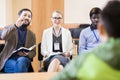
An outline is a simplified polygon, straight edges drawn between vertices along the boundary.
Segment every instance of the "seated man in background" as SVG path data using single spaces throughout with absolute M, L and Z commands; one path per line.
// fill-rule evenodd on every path
M 13 51 L 14 51 L 20 48 L 20 47 L 24 47 L 28 48 L 36 44 L 36 39 L 35 34 L 31 31 L 26 28 L 29 26 L 29 25 L 32 19 L 32 14 L 31 10 L 24 8 L 26 9 L 21 9 L 18 13 L 18 17 L 19 17 L 14 25 L 10 25 L 5 27 L 1 35 L 1 39 L 5 40 L 5 46 L 3 50 L 0 54 L 0 70 L 4 70 L 5 73 L 14 73 L 23 72 L 27 72 L 29 67 L 31 63 L 31 61 L 36 54 L 36 50 L 35 48 L 29 52 L 19 51 L 21 52 L 13 53 Z
M 99 17 L 101 12 L 101 9 L 97 7 L 93 7 L 95 8 L 92 8 L 89 14 L 91 22 L 93 23 L 88 27 L 82 30 L 79 38 L 79 53 L 86 51 L 89 51 L 95 47 L 100 43 L 100 36 L 98 32 L 97 26 L 99 21 Z
M 41 47 L 41 52 L 44 57 L 44 69 L 49 72 L 57 72 L 62 70 L 65 65 L 69 62 L 69 59 L 67 59 L 71 56 L 69 55 L 72 55 L 72 51 L 73 47 L 71 34 L 70 31 L 62 27 L 62 26 L 63 14 L 59 11 L 54 11 L 52 14 L 51 20 L 53 24 L 51 27 L 45 30 L 44 30 L 42 38 Z
M 89 52 L 87 52 L 84 54 L 79 55 L 76 59 L 71 62 L 57 75 L 51 80 L 119 80 L 120 78 L 120 1 L 118 0 L 112 0 L 111 2 L 110 0 L 104 8 L 101 14 L 100 23 L 99 21 L 98 29 L 100 33 L 102 41 L 104 41 L 104 43 L 103 43 L 98 47 Z

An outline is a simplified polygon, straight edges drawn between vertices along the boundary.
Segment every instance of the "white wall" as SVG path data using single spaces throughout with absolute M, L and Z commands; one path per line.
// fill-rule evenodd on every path
M 5 2 L 7 1 L 3 0 L 0 0 L 0 27 L 3 27 L 6 23 L 5 19 L 6 21 L 6 13 L 5 8 L 6 10 L 6 6 Z
M 3 27 L 13 22 L 12 17 L 12 0 L 0 0 L 0 27 Z
M 103 7 L 106 3 L 107 2 L 110 0 L 64 0 L 66 2 L 64 4 L 65 8 L 65 12 L 64 10 L 65 14 L 65 23 L 90 23 L 89 14 L 90 10 L 94 7 L 100 7 L 102 10 Z
M 65 16 L 64 14 L 65 18 L 64 18 L 65 23 L 90 23 L 89 14 L 89 10 L 90 12 L 91 8 L 95 7 L 99 7 L 101 8 L 110 0 L 63 0 L 65 1 L 64 4 L 65 10 L 64 8 Z M 14 23 L 17 18 L 17 14 L 18 10 L 20 10 L 22 8 L 26 7 L 31 9 L 31 0 L 0 0 L 0 27 L 2 27 L 6 25 Z
M 0 0 L 0 27 L 3 27 L 11 23 L 12 23 L 13 19 L 12 21 L 12 0 Z

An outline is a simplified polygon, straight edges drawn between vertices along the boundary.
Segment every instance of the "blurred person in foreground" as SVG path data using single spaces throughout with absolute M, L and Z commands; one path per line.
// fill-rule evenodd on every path
M 79 55 L 76 59 L 71 62 L 59 73 L 51 80 L 119 80 L 120 78 L 120 1 L 118 0 L 112 0 L 107 3 L 107 4 L 103 9 L 102 13 L 101 14 L 101 18 L 98 27 L 99 33 L 100 31 L 101 38 L 103 42 L 100 46 L 89 52 L 84 54 Z

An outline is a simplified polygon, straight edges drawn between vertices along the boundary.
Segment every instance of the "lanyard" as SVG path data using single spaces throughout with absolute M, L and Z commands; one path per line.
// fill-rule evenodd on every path
M 99 42 L 99 38 L 97 38 L 97 35 L 96 35 L 94 30 L 92 30 L 93 33 L 96 39 L 97 43 Z
M 56 36 L 57 36 L 57 35 L 54 28 L 53 27 L 53 31 Z M 58 33 L 58 35 L 59 35 L 61 31 L 61 27 Z
M 24 31 L 23 36 L 22 33 L 19 28 L 18 31 L 18 35 L 20 42 L 22 42 L 23 45 L 26 37 L 26 32 L 28 31 Z

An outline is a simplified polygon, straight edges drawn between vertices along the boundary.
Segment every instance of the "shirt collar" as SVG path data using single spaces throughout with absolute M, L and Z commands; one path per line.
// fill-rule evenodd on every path
M 97 28 L 98 27 L 94 27 L 91 23 L 90 28 L 92 30 L 96 30 Z

